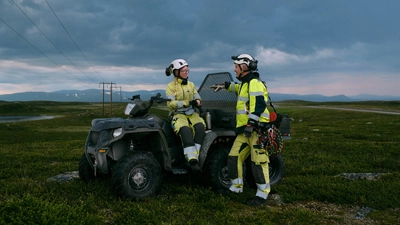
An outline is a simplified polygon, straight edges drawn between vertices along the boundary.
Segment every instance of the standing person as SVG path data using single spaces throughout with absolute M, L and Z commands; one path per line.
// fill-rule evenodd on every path
M 166 103 L 170 111 L 172 118 L 171 124 L 175 134 L 180 136 L 182 142 L 184 154 L 193 172 L 199 172 L 200 170 L 198 159 L 200 150 L 205 134 L 205 123 L 204 121 L 195 110 L 195 107 L 201 106 L 201 98 L 196 89 L 193 82 L 188 81 L 189 66 L 185 60 L 181 59 L 177 59 L 171 62 L 170 66 L 166 68 L 166 76 L 174 75 L 174 79 L 167 85 L 166 92 L 167 98 L 171 100 Z
M 231 57 L 234 61 L 234 71 L 240 83 L 226 82 L 223 87 L 228 91 L 235 92 L 238 97 L 236 108 L 236 132 L 237 136 L 231 149 L 229 154 L 227 163 L 229 174 L 232 184 L 229 190 L 236 193 L 243 193 L 243 161 L 251 154 L 251 169 L 256 182 L 257 190 L 255 197 L 247 202 L 248 205 L 261 205 L 266 203 L 268 195 L 270 191 L 269 170 L 268 166 L 269 158 L 264 149 L 255 148 L 254 146 L 257 145 L 258 135 L 253 129 L 262 123 L 269 123 L 269 112 L 267 108 L 268 94 L 266 87 L 262 81 L 258 79 L 259 75 L 257 71 L 257 65 L 258 61 L 248 54 L 239 54 L 241 55 Z M 221 87 L 220 85 L 212 86 L 217 92 Z

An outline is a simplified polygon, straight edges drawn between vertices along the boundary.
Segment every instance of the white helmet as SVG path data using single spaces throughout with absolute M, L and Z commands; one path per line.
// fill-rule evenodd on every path
M 169 67 L 167 67 L 165 72 L 167 76 L 169 76 L 174 73 L 173 72 L 174 70 L 178 70 L 185 66 L 189 66 L 187 62 L 185 60 L 181 59 L 177 59 L 173 61 L 172 61 Z
M 235 64 L 246 64 L 249 70 L 257 70 L 257 65 L 258 61 L 254 59 L 251 55 L 247 54 L 241 54 L 237 56 L 232 56 L 231 58 L 233 59 Z

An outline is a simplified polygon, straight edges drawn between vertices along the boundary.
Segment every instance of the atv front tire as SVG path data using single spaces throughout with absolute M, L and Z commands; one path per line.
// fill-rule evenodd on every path
M 94 170 L 89 163 L 85 154 L 83 154 L 80 160 L 79 165 L 79 177 L 86 183 L 87 183 L 92 180 L 95 179 Z
M 152 154 L 148 152 L 134 152 L 136 153 L 129 154 L 117 162 L 112 175 L 112 183 L 117 195 L 128 197 L 134 199 L 140 199 L 156 195 L 159 191 L 161 187 L 162 177 L 160 164 Z

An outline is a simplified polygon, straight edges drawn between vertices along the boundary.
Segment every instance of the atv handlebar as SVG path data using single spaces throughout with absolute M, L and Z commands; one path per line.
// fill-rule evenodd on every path
M 155 94 L 157 95 L 151 97 L 149 101 L 149 105 L 146 107 L 146 111 L 148 111 L 148 109 L 152 106 L 154 102 L 158 103 L 162 103 L 166 102 L 171 101 L 171 99 L 163 98 L 160 93 Z M 196 109 L 197 107 L 201 115 L 203 111 L 201 106 L 194 106 Z
M 151 97 L 149 102 L 150 102 L 151 105 L 154 101 L 157 103 L 163 103 L 169 101 L 171 101 L 171 99 L 167 99 L 162 97 L 160 93 L 155 94 L 157 95 Z

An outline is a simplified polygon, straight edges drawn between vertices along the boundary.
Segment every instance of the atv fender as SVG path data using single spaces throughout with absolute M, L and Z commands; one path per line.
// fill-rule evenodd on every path
M 229 137 L 235 138 L 236 136 L 235 132 L 232 130 L 214 130 L 207 132 L 203 141 L 203 143 L 201 147 L 199 158 L 199 164 L 202 169 L 208 154 L 211 146 L 218 137 L 225 137 L 225 138 Z
M 98 170 L 103 173 L 108 173 L 108 168 L 107 157 L 106 153 L 102 153 L 98 152 L 96 158 L 98 160 L 97 167 L 98 165 Z
M 211 131 L 212 132 L 207 132 L 203 141 L 203 143 L 200 150 L 199 160 L 199 164 L 200 168 L 202 168 L 206 159 L 208 152 L 208 151 L 210 147 L 214 141 L 218 136 L 216 133 Z

